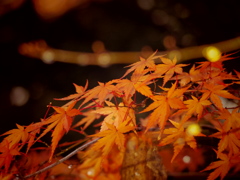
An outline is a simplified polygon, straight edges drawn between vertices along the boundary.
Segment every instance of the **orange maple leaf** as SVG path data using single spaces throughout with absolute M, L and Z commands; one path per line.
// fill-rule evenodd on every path
M 238 79 L 231 74 L 232 73 L 223 72 L 219 72 L 219 73 L 214 75 L 212 72 L 213 76 L 210 77 L 207 81 L 207 82 L 210 81 L 213 83 L 221 85 L 228 85 L 223 81 L 226 80 L 236 80 Z
M 224 120 L 223 129 L 226 131 L 228 131 L 232 129 L 236 129 L 240 127 L 240 123 L 239 121 L 240 117 L 240 113 L 238 111 L 240 110 L 237 108 L 234 109 L 230 112 L 227 108 L 226 110 L 225 108 L 220 111 L 219 112 L 219 117 L 218 115 L 217 119 L 222 120 Z
M 227 98 L 230 99 L 235 99 L 240 100 L 240 98 L 237 97 L 233 95 L 226 90 L 223 89 L 227 87 L 227 85 L 218 85 L 211 83 L 204 83 L 203 86 L 204 89 L 200 91 L 203 92 L 202 98 L 205 99 L 211 98 L 210 99 L 215 106 L 219 109 L 222 109 L 223 107 L 222 102 L 220 98 L 221 97 Z
M 120 92 L 114 84 L 113 86 L 114 81 L 110 81 L 106 83 L 104 83 L 98 82 L 99 85 L 95 87 L 94 88 L 87 91 L 81 98 L 81 99 L 85 98 L 81 105 L 82 105 L 88 102 L 93 99 L 98 99 L 98 103 L 101 105 L 104 101 L 108 99 L 109 99 L 110 101 L 113 96 L 113 94 L 117 94 L 120 93 Z
M 231 154 L 236 154 L 240 152 L 240 140 L 238 134 L 240 134 L 233 129 L 231 130 L 227 130 L 228 128 L 227 126 L 223 126 L 221 127 L 216 127 L 216 129 L 220 132 L 213 133 L 215 134 L 210 135 L 210 137 L 214 137 L 220 139 L 219 143 L 218 144 L 218 148 L 217 153 L 218 155 L 224 151 L 226 150 Z
M 220 85 L 226 85 L 224 81 L 225 80 L 229 79 L 230 80 L 236 80 L 236 77 L 231 74 L 233 73 L 228 73 L 225 71 L 215 67 L 209 67 L 205 69 L 198 69 L 199 73 L 200 75 L 201 73 L 202 78 L 202 82 L 199 82 L 199 84 L 202 84 L 203 81 L 209 83 Z
M 131 80 L 125 79 L 116 79 L 115 82 L 117 83 L 116 87 L 120 90 L 124 92 L 124 94 L 127 99 L 131 98 L 136 91 L 137 91 L 143 95 L 151 98 L 153 95 L 151 90 L 149 86 L 148 85 L 153 82 L 150 82 L 150 80 L 149 75 L 145 75 L 143 74 L 140 76 L 135 76 L 134 73 L 131 77 Z
M 171 80 L 177 79 L 180 80 L 179 82 L 182 87 L 186 85 L 191 82 L 197 82 L 201 80 L 202 80 L 202 75 L 199 70 L 197 70 L 195 69 L 195 65 L 193 65 L 189 71 L 189 73 L 183 72 L 182 73 L 177 75 L 177 76 L 171 78 Z
M 139 61 L 128 66 L 126 67 L 131 67 L 131 68 L 127 70 L 125 74 L 124 74 L 122 78 L 126 76 L 130 73 L 134 71 L 134 74 L 138 74 L 136 75 L 142 74 L 145 68 L 147 67 L 151 70 L 154 70 L 156 65 L 155 64 L 154 59 L 156 59 L 162 56 L 156 56 L 154 55 L 158 52 L 156 50 L 151 56 L 146 59 L 145 59 L 141 57 L 140 56 L 140 61 Z
M 83 118 L 72 127 L 73 128 L 80 126 L 84 124 L 83 128 L 81 129 L 84 130 L 90 125 L 90 124 L 94 122 L 94 120 L 99 119 L 100 117 L 100 115 L 95 113 L 94 111 L 96 110 L 90 110 L 86 112 L 83 112 L 82 115 L 86 117 Z
M 189 66 L 186 64 L 176 64 L 177 62 L 177 60 L 175 56 L 173 60 L 171 60 L 167 58 L 161 57 L 160 59 L 162 60 L 163 64 L 160 64 L 156 65 L 156 69 L 154 73 L 153 72 L 152 76 L 157 77 L 159 77 L 163 75 L 164 74 L 165 74 L 164 77 L 163 86 L 171 79 L 174 74 L 174 73 L 181 74 L 183 71 L 182 67 Z
M 187 108 L 186 111 L 185 109 L 186 113 L 183 118 L 182 123 L 183 123 L 191 117 L 191 116 L 196 114 L 197 116 L 198 121 L 201 117 L 204 107 L 204 106 L 208 106 L 211 105 L 211 102 L 203 97 L 199 100 L 194 96 L 191 97 L 193 98 L 185 101 L 184 100 L 184 104 L 185 104 Z
M 105 130 L 93 135 L 90 136 L 93 137 L 101 137 L 90 149 L 98 151 L 96 150 L 102 149 L 102 155 L 104 156 L 108 155 L 112 148 L 115 143 L 118 147 L 120 151 L 124 151 L 125 147 L 125 137 L 124 133 L 126 133 L 130 131 L 136 129 L 134 128 L 136 127 L 132 126 L 127 125 L 131 122 L 127 121 L 123 121 L 118 127 L 115 127 L 114 125 L 107 123 L 106 124 L 108 128 L 108 130 Z
M 153 110 L 154 108 L 154 111 L 150 114 L 147 125 L 146 126 L 146 131 L 150 128 L 155 126 L 158 124 L 160 128 L 161 134 L 165 126 L 167 120 L 170 115 L 170 109 L 182 109 L 186 108 L 186 107 L 181 99 L 183 94 L 188 88 L 188 87 L 183 88 L 179 89 L 176 89 L 176 83 L 174 83 L 170 89 L 168 91 L 166 96 L 164 95 L 157 95 L 152 97 L 154 98 L 151 98 L 155 101 L 147 107 L 147 108 L 140 112 L 141 113 Z
M 116 79 L 115 82 L 117 82 L 117 83 L 116 87 L 123 92 L 124 92 L 124 94 L 127 99 L 132 97 L 133 95 L 134 93 L 135 95 L 136 90 L 134 86 L 134 82 L 130 81 L 132 80 L 126 79 Z
M 62 98 L 53 98 L 56 100 L 72 100 L 70 101 L 66 104 L 64 105 L 67 106 L 72 103 L 74 103 L 72 102 L 80 98 L 85 92 L 88 86 L 88 82 L 87 80 L 85 87 L 77 85 L 78 84 L 73 83 L 74 87 L 75 87 L 76 93 L 74 94 L 72 94 L 66 97 Z
M 52 133 L 51 156 L 50 154 L 49 162 L 50 160 L 51 162 L 53 154 L 59 141 L 62 137 L 63 135 L 69 131 L 70 127 L 72 124 L 73 117 L 77 116 L 75 115 L 79 115 L 82 113 L 78 110 L 73 108 L 76 102 L 75 100 L 75 102 L 66 107 L 56 107 L 52 106 L 53 108 L 56 112 L 56 114 L 54 114 L 47 119 L 41 122 L 45 125 L 49 125 L 48 126 L 39 137 L 37 140 L 39 139 L 47 133 L 54 128 L 53 132 Z
M 150 87 L 148 85 L 152 82 L 149 82 L 150 78 L 149 80 L 149 76 L 144 76 L 144 77 L 135 83 L 134 82 L 134 87 L 138 92 L 147 97 L 152 98 L 153 94 Z
M 30 125 L 25 127 L 20 125 L 16 124 L 18 128 L 19 129 L 13 129 L 8 131 L 1 135 L 2 136 L 9 135 L 4 138 L 5 139 L 7 140 L 9 144 L 9 148 L 11 148 L 13 146 L 17 145 L 19 146 L 19 150 L 27 143 L 28 143 L 27 152 L 33 144 L 37 133 L 39 133 L 41 126 L 42 128 L 42 123 L 40 122 L 41 123 L 30 124 Z
M 233 54 L 234 54 L 237 52 L 229 54 L 221 55 L 221 56 L 219 60 L 214 62 L 207 61 L 199 62 L 197 63 L 200 64 L 197 68 L 200 68 L 200 71 L 204 71 L 209 68 L 217 68 L 221 70 L 221 71 L 224 70 L 223 66 L 223 62 L 229 60 L 234 59 L 234 57 L 228 57 L 231 56 Z
M 107 105 L 106 107 L 100 108 L 92 112 L 104 115 L 106 115 L 106 116 L 103 121 L 101 128 L 101 131 L 107 130 L 109 128 L 108 125 L 109 124 L 113 125 L 112 124 L 116 127 L 117 127 L 124 121 L 130 122 L 130 125 L 135 126 L 136 124 L 135 114 L 134 110 L 130 107 L 126 107 L 123 103 L 121 103 L 118 105 L 117 106 L 111 102 L 107 101 L 105 101 Z
M 174 127 L 172 128 L 164 129 L 163 134 L 168 134 L 168 136 L 161 140 L 160 144 L 158 145 L 163 146 L 172 143 L 173 143 L 174 149 L 174 154 L 171 160 L 172 163 L 173 161 L 185 145 L 186 144 L 190 146 L 191 148 L 195 149 L 197 146 L 196 139 L 195 141 L 194 135 L 191 134 L 187 132 L 185 128 L 180 123 L 170 120 L 169 120 L 173 125 Z M 205 136 L 201 133 L 200 133 L 195 136 Z
M 223 153 L 218 153 L 218 157 L 220 160 L 213 162 L 211 164 L 201 171 L 202 173 L 202 171 L 206 171 L 210 170 L 215 169 L 214 171 L 209 174 L 211 175 L 209 175 L 207 180 L 215 180 L 219 175 L 221 178 L 221 180 L 226 176 L 231 167 L 230 161 L 230 157 L 227 157 L 229 156 Z
M 16 125 L 18 129 L 13 129 L 8 131 L 1 135 L 1 136 L 8 135 L 8 136 L 4 138 L 7 140 L 9 144 L 9 148 L 13 147 L 11 146 L 19 145 L 20 140 L 22 144 L 21 147 L 27 142 L 29 138 L 29 134 L 28 133 L 24 127 L 25 126 L 23 126 L 16 124 Z
M 88 180 L 89 179 L 100 180 L 107 180 L 109 179 L 120 180 L 120 170 L 124 156 L 123 152 L 119 151 L 118 147 L 114 143 L 113 147 L 107 156 L 108 157 L 103 157 L 101 151 L 101 149 L 98 149 L 97 151 L 90 148 L 87 151 L 84 155 L 86 157 L 82 156 L 85 158 L 84 162 L 76 168 L 80 171 L 82 179 L 86 179 L 83 177 L 86 176 Z

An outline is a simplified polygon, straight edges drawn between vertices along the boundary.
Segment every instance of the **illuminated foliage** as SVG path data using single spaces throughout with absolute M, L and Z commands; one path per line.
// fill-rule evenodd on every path
M 133 179 L 139 176 L 149 178 L 157 178 L 166 179 L 166 172 L 162 164 L 166 166 L 167 172 L 172 172 L 174 168 L 170 164 L 178 163 L 178 171 L 186 168 L 190 171 L 199 171 L 198 165 L 204 166 L 203 157 L 203 150 L 199 149 L 198 138 L 215 138 L 217 146 L 212 148 L 217 158 L 209 165 L 202 167 L 203 171 L 213 170 L 207 179 L 212 180 L 218 177 L 224 178 L 231 169 L 239 172 L 240 124 L 240 116 L 238 103 L 240 99 L 238 90 L 231 90 L 230 86 L 240 84 L 239 72 L 235 71 L 235 75 L 225 71 L 223 62 L 232 59 L 229 55 L 222 55 L 215 47 L 208 47 L 204 53 L 209 61 L 197 63 L 190 68 L 189 72 L 183 70 L 188 64 L 178 64 L 176 57 L 171 60 L 163 56 L 156 56 L 157 51 L 147 58 L 140 57 L 140 61 L 128 66 L 129 68 L 121 78 L 112 80 L 108 82 L 98 82 L 98 86 L 88 90 L 88 80 L 85 87 L 73 84 L 77 92 L 64 98 L 56 98 L 56 100 L 69 101 L 61 107 L 51 106 L 54 112 L 39 122 L 25 126 L 17 125 L 16 129 L 10 130 L 3 134 L 4 138 L 0 145 L 0 166 L 1 172 L 0 177 L 7 179 L 17 173 L 20 178 L 36 178 L 43 179 L 49 176 L 58 175 L 65 171 L 60 170 L 62 166 L 55 166 L 76 154 L 78 159 L 68 165 L 69 170 L 75 164 L 72 173 L 73 179 Z M 79 140 L 71 142 L 63 142 L 64 138 L 72 130 L 79 135 Z M 223 98 L 236 102 L 236 106 L 229 110 L 223 102 Z M 43 159 L 37 158 L 38 154 L 33 149 L 37 147 L 44 152 Z M 62 154 L 80 144 L 82 145 L 67 156 Z M 192 149 L 199 155 L 187 154 L 185 149 Z M 51 139 L 50 145 L 42 139 L 46 137 Z M 90 127 L 94 128 L 95 132 L 88 136 Z M 204 131 L 205 126 L 215 131 L 209 132 Z M 162 63 L 156 65 L 155 61 L 160 59 Z M 166 160 L 159 155 L 170 157 Z M 24 158 L 31 157 L 31 161 Z M 39 145 L 41 142 L 44 146 Z

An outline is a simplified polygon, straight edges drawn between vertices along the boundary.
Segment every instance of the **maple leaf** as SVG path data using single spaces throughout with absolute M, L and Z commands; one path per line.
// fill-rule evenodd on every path
M 239 121 L 240 117 L 240 113 L 238 113 L 239 109 L 237 108 L 236 107 L 233 111 L 229 112 L 230 111 L 224 108 L 220 111 L 219 112 L 219 117 L 218 115 L 217 119 L 222 120 L 224 120 L 223 129 L 226 131 L 228 131 L 232 129 L 236 129 L 240 127 L 240 123 Z
M 153 95 L 151 90 L 149 86 L 145 85 L 148 84 L 145 80 L 144 82 L 138 81 L 138 82 L 134 84 L 134 87 L 138 92 L 147 97 L 152 98 Z
M 56 107 L 52 106 L 53 108 L 56 112 L 57 113 L 51 116 L 46 120 L 42 121 L 43 124 L 48 126 L 38 138 L 37 140 L 39 139 L 54 128 L 52 134 L 51 154 L 49 160 L 50 162 L 52 159 L 53 154 L 59 141 L 64 134 L 68 132 L 72 123 L 73 117 L 77 116 L 75 115 L 79 115 L 82 113 L 78 110 L 73 108 L 76 102 L 75 100 L 75 102 L 66 107 Z
M 132 80 L 126 79 L 119 79 L 114 81 L 118 82 L 117 83 L 116 87 L 121 91 L 123 91 L 125 96 L 127 99 L 133 96 L 133 95 L 136 91 L 135 87 L 134 86 L 134 82 L 130 81 Z
M 240 80 L 239 82 L 240 78 L 240 72 L 239 72 L 235 70 L 233 71 L 235 72 L 237 76 L 237 80 L 239 80 L 233 83 L 240 84 Z
M 127 99 L 131 98 L 136 91 L 137 91 L 143 95 L 147 97 L 152 97 L 153 95 L 151 90 L 149 86 L 147 86 L 151 83 L 150 80 L 149 75 L 145 75 L 139 76 L 132 75 L 131 78 L 131 80 L 125 79 L 117 79 L 114 81 L 118 84 L 116 86 L 119 90 L 124 92 L 125 96 Z
M 185 101 L 184 100 L 184 104 L 185 104 L 187 108 L 187 112 L 183 118 L 182 123 L 183 123 L 193 115 L 197 114 L 197 117 L 198 121 L 201 117 L 204 107 L 204 106 L 208 106 L 211 105 L 211 102 L 203 97 L 199 100 L 194 96 L 191 97 L 193 98 Z
M 160 59 L 162 60 L 163 64 L 160 64 L 156 65 L 156 69 L 154 73 L 153 72 L 152 76 L 159 77 L 163 75 L 164 74 L 165 74 L 163 80 L 164 78 L 163 85 L 163 86 L 171 79 L 174 74 L 174 73 L 181 74 L 183 71 L 182 67 L 189 66 L 186 64 L 176 64 L 177 62 L 177 60 L 175 56 L 173 60 L 171 60 L 167 58 L 161 57 Z
M 110 81 L 106 83 L 104 83 L 98 82 L 99 85 L 95 87 L 94 88 L 87 91 L 81 98 L 81 99 L 85 98 L 85 99 L 82 104 L 82 105 L 91 100 L 92 99 L 98 99 L 100 105 L 107 99 L 111 99 L 113 97 L 113 93 L 117 94 L 120 93 L 116 86 L 112 84 L 115 81 Z
M 155 101 L 142 111 L 140 113 L 146 112 L 149 111 L 154 110 L 150 115 L 146 127 L 146 131 L 150 128 L 156 126 L 154 125 L 158 124 L 160 128 L 161 133 L 162 132 L 165 126 L 167 120 L 170 115 L 170 109 L 182 109 L 186 108 L 186 107 L 181 99 L 183 93 L 189 88 L 187 87 L 179 89 L 176 89 L 176 81 L 168 91 L 166 96 L 162 95 L 156 95 L 151 98 Z
M 183 72 L 182 73 L 177 75 L 177 76 L 171 78 L 171 80 L 177 79 L 180 80 L 179 82 L 182 87 L 186 85 L 191 82 L 197 82 L 201 80 L 202 80 L 202 75 L 199 70 L 197 70 L 195 69 L 195 65 L 193 65 L 189 71 L 189 73 Z
M 27 151 L 29 150 L 32 145 L 33 145 L 36 134 L 39 133 L 41 126 L 42 128 L 42 124 L 41 122 L 39 123 L 31 124 L 25 128 L 26 127 L 16 124 L 16 125 L 18 129 L 13 129 L 8 131 L 1 135 L 2 136 L 9 135 L 4 138 L 5 139 L 7 140 L 9 144 L 9 148 L 11 148 L 13 146 L 18 145 L 20 150 L 27 142 L 28 144 Z
M 102 149 L 102 155 L 104 156 L 108 155 L 111 150 L 111 149 L 115 143 L 117 145 L 120 151 L 123 151 L 125 148 L 125 137 L 124 133 L 126 133 L 130 131 L 135 129 L 135 127 L 133 126 L 129 126 L 129 121 L 125 121 L 121 123 L 120 123 L 118 127 L 115 127 L 114 125 L 107 123 L 106 124 L 108 128 L 108 130 L 105 130 L 98 133 L 90 136 L 91 137 L 101 137 L 90 149 L 98 151 L 96 150 Z
M 104 115 L 108 115 L 104 118 L 101 128 L 101 131 L 103 131 L 109 128 L 107 124 L 109 124 L 113 125 L 117 127 L 123 122 L 125 121 L 129 122 L 130 120 L 132 126 L 135 126 L 136 123 L 135 114 L 134 110 L 130 107 L 125 107 L 122 102 L 117 106 L 111 102 L 107 101 L 106 100 L 107 107 L 100 108 L 92 112 Z
M 223 89 L 227 87 L 227 85 L 218 85 L 211 83 L 204 83 L 203 85 L 205 89 L 201 90 L 203 93 L 202 97 L 205 99 L 211 98 L 210 99 L 215 106 L 219 109 L 222 109 L 223 107 L 221 99 L 220 100 L 219 96 L 222 97 L 230 99 L 235 99 L 240 100 L 240 98 L 237 97 L 233 95 L 226 90 Z
M 40 131 L 42 127 L 43 123 L 42 125 L 42 122 L 36 122 L 38 123 L 33 123 L 26 127 L 26 130 L 29 134 L 28 140 L 28 144 L 26 152 L 28 152 L 30 148 L 35 142 L 36 134 L 40 133 Z
M 95 120 L 100 118 L 100 115 L 95 113 L 94 111 L 96 110 L 88 110 L 90 111 L 84 112 L 81 114 L 86 117 L 83 118 L 77 123 L 72 127 L 74 128 L 80 126 L 84 124 L 83 128 L 81 129 L 84 130 Z
M 121 153 L 116 145 L 114 143 L 113 147 L 107 157 L 103 157 L 101 151 L 100 152 L 101 149 L 98 150 L 88 149 L 86 153 L 84 153 L 85 159 L 83 163 L 76 168 L 80 170 L 81 176 L 84 180 L 86 178 L 83 178 L 84 174 L 89 180 L 89 178 L 98 180 L 107 179 L 105 180 L 112 179 L 120 180 L 120 170 L 122 163 L 124 155 L 122 151 Z
M 191 134 L 186 131 L 184 127 L 180 123 L 170 120 L 169 120 L 173 125 L 174 127 L 172 128 L 164 129 L 163 134 L 169 134 L 163 139 L 162 139 L 159 145 L 162 146 L 172 143 L 173 143 L 174 149 L 174 154 L 171 160 L 172 163 L 173 161 L 186 144 L 190 146 L 191 148 L 195 149 L 197 146 L 196 139 L 195 141 L 194 135 Z M 204 135 L 200 133 L 195 136 L 204 136 Z
M 155 56 L 157 52 L 156 50 L 151 56 L 146 59 L 145 59 L 141 57 L 140 56 L 140 61 L 139 61 L 128 66 L 125 67 L 131 67 L 131 68 L 127 70 L 125 74 L 124 74 L 122 78 L 126 76 L 130 73 L 134 71 L 134 74 L 142 74 L 142 73 L 145 68 L 146 67 L 151 68 L 149 69 L 154 70 L 156 65 L 155 64 L 154 59 L 156 59 L 162 56 Z
M 237 52 L 229 54 L 221 55 L 221 56 L 219 60 L 214 62 L 207 61 L 199 62 L 197 63 L 200 64 L 197 68 L 201 69 L 200 70 L 200 71 L 204 71 L 209 68 L 216 68 L 220 69 L 220 71 L 224 70 L 223 66 L 223 62 L 229 60 L 234 59 L 234 57 L 228 57 L 231 56 L 233 54 L 234 54 Z
M 28 133 L 23 126 L 16 124 L 16 125 L 18 129 L 13 129 L 8 131 L 1 135 L 1 136 L 8 135 L 8 136 L 4 138 L 7 140 L 9 144 L 9 148 L 10 148 L 15 145 L 18 145 L 21 140 L 22 144 L 21 146 L 22 146 L 26 143 L 29 138 Z
M 209 80 L 210 81 L 213 83 L 221 85 L 228 85 L 224 83 L 224 80 L 236 80 L 236 79 L 231 73 L 221 72 L 216 75 L 211 77 Z M 208 83 L 208 80 L 207 81 Z
M 72 103 L 74 103 L 72 102 L 80 98 L 85 92 L 88 86 L 88 82 L 87 80 L 85 87 L 77 85 L 78 84 L 73 83 L 74 87 L 75 87 L 76 93 L 74 94 L 72 94 L 66 97 L 62 98 L 53 98 L 56 100 L 73 100 L 64 105 L 67 106 Z
M 77 85 L 78 84 L 73 83 L 74 87 L 75 87 L 76 93 L 74 94 L 72 94 L 66 97 L 62 98 L 53 98 L 56 100 L 67 100 L 76 99 L 82 96 L 86 90 L 88 86 L 88 82 L 87 80 L 85 87 Z
M 240 145 L 240 139 L 238 137 L 237 132 L 236 132 L 233 130 L 231 130 L 227 131 L 228 127 L 226 126 L 222 127 L 216 127 L 216 129 L 220 132 L 213 133 L 215 134 L 210 135 L 210 137 L 214 137 L 220 139 L 219 143 L 218 144 L 218 149 L 217 153 L 218 155 L 224 151 L 225 150 L 226 150 L 231 154 L 235 154 L 239 153 Z
M 211 164 L 201 171 L 202 173 L 202 171 L 206 171 L 210 170 L 215 169 L 214 171 L 209 174 L 211 175 L 209 175 L 207 180 L 213 180 L 220 176 L 221 178 L 221 180 L 226 176 L 231 167 L 230 160 L 230 159 L 227 154 L 222 153 L 218 153 L 218 157 L 220 160 L 213 162 Z
M 4 139 L 0 144 L 0 170 L 4 165 L 4 169 L 5 173 L 7 172 L 9 168 L 12 161 L 16 155 L 20 155 L 19 149 L 17 145 L 18 144 L 15 144 L 11 145 L 8 141 L 8 139 Z

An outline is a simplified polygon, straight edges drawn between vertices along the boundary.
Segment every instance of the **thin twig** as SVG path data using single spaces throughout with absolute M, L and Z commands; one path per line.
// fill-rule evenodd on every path
M 66 156 L 52 164 L 46 167 L 24 177 L 23 179 L 26 179 L 37 175 L 38 174 L 39 174 L 49 169 L 50 169 L 55 166 L 65 161 L 77 153 L 77 152 L 82 150 L 86 148 L 100 139 L 101 138 L 97 138 L 93 140 L 84 144 L 73 151 Z

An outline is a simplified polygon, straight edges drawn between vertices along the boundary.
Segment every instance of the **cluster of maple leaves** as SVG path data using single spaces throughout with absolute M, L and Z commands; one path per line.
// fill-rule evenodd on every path
M 224 55 L 216 62 L 205 61 L 194 64 L 187 73 L 183 71 L 183 67 L 189 66 L 186 64 L 178 64 L 176 58 L 171 60 L 163 56 L 157 56 L 155 51 L 149 58 L 144 58 L 140 57 L 140 61 L 130 65 L 127 71 L 121 78 L 112 80 L 105 83 L 99 82 L 97 86 L 89 90 L 87 82 L 85 87 L 74 84 L 77 93 L 56 100 L 64 100 L 69 101 L 61 107 L 51 106 L 55 112 L 47 118 L 41 119 L 41 121 L 27 126 L 22 126 L 17 124 L 17 128 L 10 130 L 3 134 L 4 138 L 0 144 L 0 179 L 11 179 L 14 173 L 24 178 L 29 173 L 34 173 L 31 171 L 26 171 L 18 172 L 17 168 L 13 169 L 16 158 L 20 156 L 27 156 L 35 143 L 41 141 L 42 137 L 50 133 L 51 135 L 51 146 L 46 148 L 50 149 L 48 162 L 45 162 L 46 166 L 56 161 L 55 151 L 64 135 L 75 128 L 81 133 L 86 135 L 86 140 L 93 138 L 99 139 L 86 150 L 78 153 L 81 163 L 76 167 L 79 178 L 84 179 L 120 179 L 121 176 L 120 171 L 124 157 L 126 146 L 131 146 L 131 143 L 127 145 L 127 137 L 128 133 L 133 132 L 135 136 L 141 138 L 150 130 L 155 130 L 158 134 L 158 145 L 163 146 L 173 144 L 174 152 L 171 162 L 176 158 L 184 147 L 188 146 L 194 149 L 197 148 L 196 136 L 204 136 L 213 137 L 219 139 L 218 145 L 214 150 L 216 154 L 217 160 L 208 165 L 203 171 L 212 170 L 207 180 L 212 180 L 218 177 L 224 178 L 231 169 L 237 172 L 240 170 L 240 115 L 238 102 L 240 99 L 238 90 L 231 90 L 231 85 L 240 84 L 240 73 L 236 71 L 234 74 L 227 72 L 224 68 L 223 61 L 234 59 L 228 55 Z M 201 124 L 202 119 L 216 131 L 212 134 L 194 133 L 190 133 L 187 128 L 192 124 Z M 99 131 L 92 135 L 88 135 L 84 132 L 91 124 L 100 125 Z M 229 99 L 236 102 L 236 106 L 229 109 L 224 106 L 221 98 Z M 146 119 L 142 125 L 135 116 L 147 113 Z M 163 62 L 157 65 L 154 59 L 159 59 Z M 77 123 L 73 123 L 75 117 L 81 117 Z M 139 128 L 145 133 L 138 135 Z M 38 165 L 39 168 L 44 167 Z

